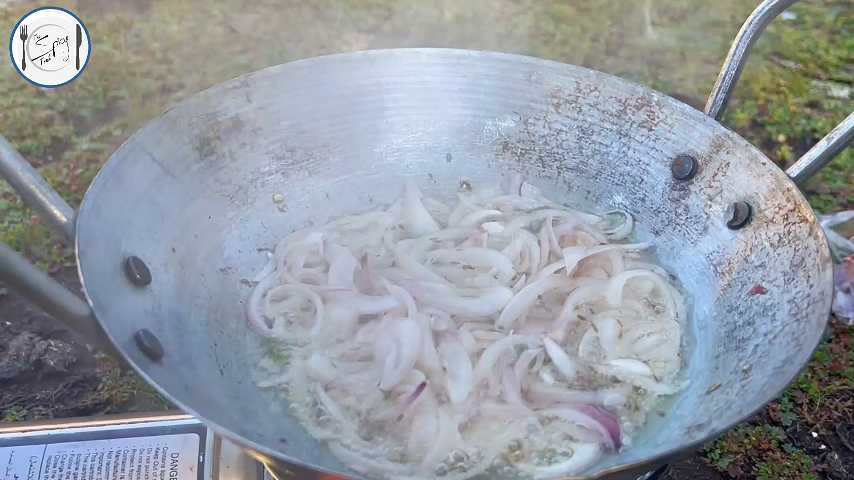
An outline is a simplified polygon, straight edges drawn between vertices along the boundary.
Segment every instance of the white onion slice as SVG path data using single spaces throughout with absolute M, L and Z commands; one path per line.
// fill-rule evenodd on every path
M 508 283 L 517 274 L 511 261 L 499 252 L 488 248 L 459 248 L 452 250 L 444 249 L 434 250 L 429 252 L 428 256 L 435 261 L 446 262 L 457 262 L 477 266 L 484 266 L 497 269 L 498 273 L 498 279 L 504 283 Z
M 545 337 L 543 341 L 546 351 L 555 366 L 562 375 L 566 381 L 572 381 L 577 377 L 581 370 L 579 365 L 571 359 L 561 347 L 549 337 Z
M 302 285 L 279 285 L 268 290 L 266 297 L 268 305 L 276 297 L 281 297 L 289 295 L 301 295 L 308 299 L 313 305 L 315 309 L 315 319 L 309 334 L 313 337 L 317 336 L 323 328 L 324 324 L 324 315 L 325 315 L 323 302 L 319 296 L 309 289 Z
M 327 255 L 329 258 L 329 267 L 327 284 L 331 286 L 338 286 L 350 289 L 354 289 L 353 275 L 356 269 L 359 268 L 359 263 L 350 251 L 350 250 L 339 245 L 333 244 L 327 248 Z
M 306 363 L 306 373 L 313 378 L 325 384 L 334 380 L 338 375 L 338 371 L 330 360 L 322 355 L 315 354 L 310 357 Z
M 513 296 L 513 292 L 508 288 L 501 286 L 494 286 L 481 290 L 481 297 L 462 297 L 456 294 L 452 288 L 434 283 L 423 282 L 419 283 L 413 282 L 407 282 L 404 286 L 416 299 L 428 305 L 439 308 L 452 315 L 460 315 L 470 317 L 485 317 L 495 314 L 505 307 Z
M 532 476 L 536 480 L 555 478 L 563 477 L 579 473 L 587 468 L 597 461 L 601 456 L 602 452 L 602 448 L 598 445 L 591 443 L 573 443 L 575 442 L 564 445 L 560 445 L 564 448 L 568 448 L 574 453 L 566 460 L 551 464 L 547 466 L 531 465 L 520 463 L 515 463 L 516 467 Z
M 447 393 L 452 403 L 459 404 L 466 400 L 473 387 L 473 368 L 467 352 L 463 344 L 455 333 L 448 332 L 443 334 L 439 344 L 438 352 L 440 361 L 446 372 L 447 386 Z
M 387 355 L 379 388 L 385 391 L 390 390 L 403 380 L 413 369 L 418 358 L 421 346 L 421 328 L 413 319 L 401 319 L 394 326 L 395 344 L 391 353 Z
M 571 280 L 563 276 L 555 275 L 551 275 L 533 282 L 525 287 L 509 301 L 494 324 L 500 328 L 510 328 L 518 319 L 526 314 L 528 310 L 538 297 L 551 290 L 563 288 L 569 289 L 573 284 Z
M 584 428 L 599 434 L 603 442 L 609 449 L 618 450 L 621 446 L 621 440 L 618 423 L 615 417 L 605 410 L 599 407 L 587 405 L 564 404 L 541 412 L 547 415 L 554 415 L 576 424 Z
M 407 182 L 403 206 L 403 217 L 404 227 L 414 235 L 419 236 L 433 233 L 438 231 L 439 227 L 422 203 L 421 199 L 423 196 L 420 191 L 411 182 Z

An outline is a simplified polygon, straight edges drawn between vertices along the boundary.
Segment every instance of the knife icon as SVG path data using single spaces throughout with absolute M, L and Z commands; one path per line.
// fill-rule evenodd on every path
M 82 44 L 82 33 L 80 24 L 76 24 L 76 53 L 75 64 L 78 71 L 80 70 L 80 48 Z

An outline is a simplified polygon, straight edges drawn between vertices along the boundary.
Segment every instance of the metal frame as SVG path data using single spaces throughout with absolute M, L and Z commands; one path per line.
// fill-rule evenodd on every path
M 115 353 L 112 343 L 98 326 L 89 304 L 28 262 L 25 258 L 7 246 L 0 244 L 0 281 L 95 343 L 97 347 L 109 353 Z M 0 173 L 28 204 L 54 228 L 75 242 L 76 213 L 38 174 L 36 170 L 5 140 L 0 139 Z M 765 0 L 750 16 L 735 39 L 705 108 L 705 113 L 716 120 L 721 118 L 754 44 L 770 22 L 797 0 Z M 854 114 L 852 114 L 816 145 L 786 172 L 796 184 L 801 184 L 823 167 L 854 140 Z M 635 473 L 635 478 L 647 472 L 634 470 L 641 468 L 655 468 L 666 461 L 661 459 L 655 464 L 626 466 L 628 473 Z M 124 357 L 116 354 L 117 360 Z
M 799 0 L 766 0 L 755 9 L 742 26 L 732 45 L 704 108 L 704 113 L 720 122 L 731 97 L 739 80 L 752 48 L 767 26 L 780 14 Z M 801 185 L 834 159 L 837 155 L 854 142 L 854 112 L 853 112 L 785 172 L 795 184 Z

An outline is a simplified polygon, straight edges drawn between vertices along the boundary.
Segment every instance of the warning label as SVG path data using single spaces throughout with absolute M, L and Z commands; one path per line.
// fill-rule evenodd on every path
M 198 474 L 200 437 L 194 433 L 183 434 L 63 443 L 0 448 L 0 480 L 197 480 Z

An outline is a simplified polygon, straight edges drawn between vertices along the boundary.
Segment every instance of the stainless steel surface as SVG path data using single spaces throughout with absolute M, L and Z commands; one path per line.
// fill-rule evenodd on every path
M 674 399 L 664 418 L 654 417 L 632 447 L 584 473 L 590 477 L 631 468 L 636 479 L 682 449 L 691 449 L 750 415 L 785 388 L 809 359 L 822 334 L 831 303 L 831 263 L 826 243 L 813 213 L 793 183 L 753 146 L 709 117 L 661 94 L 596 71 L 522 56 L 456 50 L 408 49 L 344 54 L 299 61 L 244 76 L 191 97 L 132 136 L 103 168 L 84 199 L 78 226 L 78 261 L 86 292 L 103 327 L 145 378 L 174 402 L 264 458 L 360 477 L 349 471 L 289 415 L 281 398 L 253 386 L 252 373 L 265 348 L 245 325 L 243 303 L 251 291 L 247 283 L 268 261 L 258 249 L 269 247 L 292 230 L 342 214 L 364 211 L 399 197 L 404 179 L 412 179 L 428 194 L 450 200 L 462 179 L 475 186 L 500 179 L 512 170 L 522 171 L 549 195 L 588 211 L 624 208 L 637 218 L 637 240 L 655 243 L 660 262 L 679 277 L 692 302 L 691 337 L 704 340 L 693 345 L 686 366 L 690 387 Z M 130 252 L 145 259 L 156 281 L 143 290 L 131 285 L 118 266 Z M 133 346 L 132 335 L 138 328 L 148 328 L 162 341 L 166 354 L 160 363 L 153 363 Z M 756 211 L 750 223 L 738 232 L 727 229 L 723 211 L 735 201 L 748 201 Z M 693 181 L 677 183 L 670 171 L 671 160 L 684 152 L 696 157 L 700 167 Z M 757 284 L 767 289 L 766 295 L 748 295 Z M 283 204 L 273 203 L 275 193 L 286 197 Z
M 89 305 L 82 299 L 61 285 L 46 273 L 40 270 L 18 253 L 0 241 L 0 283 L 19 293 L 49 314 L 58 319 L 83 336 L 104 353 L 116 355 L 115 349 L 96 321 Z
M 165 396 L 262 460 L 284 470 L 312 469 L 355 477 L 287 413 L 287 405 L 275 393 L 256 389 L 251 378 L 264 347 L 245 325 L 243 304 L 250 291 L 249 281 L 268 262 L 262 251 L 293 230 L 343 214 L 361 212 L 399 197 L 404 180 L 413 179 L 427 194 L 450 200 L 463 180 L 475 186 L 500 179 L 514 169 L 524 173 L 547 194 L 582 209 L 601 212 L 620 207 L 636 217 L 636 240 L 655 243 L 659 261 L 679 278 L 691 304 L 691 339 L 685 367 L 691 385 L 669 403 L 665 417 L 654 416 L 629 449 L 584 472 L 586 478 L 635 479 L 748 417 L 786 387 L 808 361 L 823 332 L 831 302 L 832 272 L 829 252 L 819 224 L 794 183 L 757 149 L 710 117 L 664 95 L 599 72 L 523 56 L 458 50 L 402 49 L 334 55 L 295 62 L 240 77 L 189 98 L 135 134 L 110 159 L 87 191 L 78 220 L 77 259 L 87 296 L 101 326 L 135 368 Z M 741 33 L 711 99 L 709 112 L 716 117 L 722 112 L 750 46 L 772 16 L 793 1 L 768 1 L 756 12 Z M 156 281 L 142 289 L 128 281 L 121 264 L 131 254 L 143 257 Z M 134 331 L 146 328 L 161 340 L 166 355 L 155 363 L 134 347 Z M 739 200 L 753 205 L 753 218 L 741 231 L 727 229 L 725 209 Z M 673 180 L 670 163 L 679 153 L 692 155 L 700 166 L 691 182 Z M 283 204 L 271 201 L 276 193 L 285 197 Z M 765 295 L 749 295 L 760 284 Z
M 802 184 L 830 162 L 840 153 L 854 142 L 854 112 L 848 117 L 789 168 L 786 172 L 796 184 Z
M 219 436 L 216 436 L 214 447 L 214 457 L 220 459 L 214 466 L 212 477 L 216 480 L 263 480 L 265 477 L 265 472 L 262 466 L 255 460 L 248 455 L 239 447 L 233 443 Z M 310 477 L 303 479 L 291 479 L 294 480 L 310 480 Z
M 780 14 L 799 0 L 764 0 L 748 18 L 735 38 L 704 109 L 705 113 L 716 120 L 720 121 L 738 82 L 752 48 L 767 26 Z
M 70 240 L 74 240 L 76 223 L 76 212 L 66 203 L 25 159 L 4 139 L 0 136 L 0 177 L 4 178 L 29 206 L 53 228 Z

